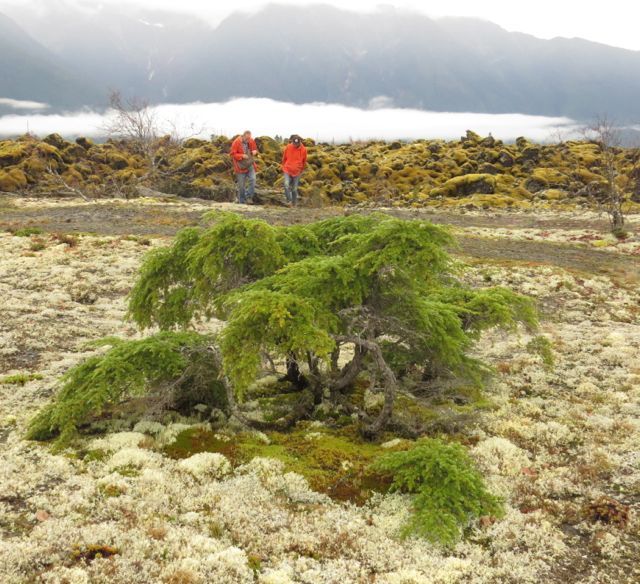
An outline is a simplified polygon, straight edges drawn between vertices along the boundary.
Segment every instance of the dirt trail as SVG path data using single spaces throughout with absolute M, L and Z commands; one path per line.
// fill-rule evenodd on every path
M 65 203 L 59 206 L 7 207 L 0 208 L 0 230 L 28 226 L 39 227 L 48 232 L 85 232 L 106 235 L 172 236 L 182 227 L 200 224 L 203 213 L 210 209 L 227 209 L 278 224 L 304 223 L 350 212 L 371 212 L 367 211 L 347 211 L 341 208 L 286 208 L 207 203 L 200 201 L 193 205 L 181 202 L 177 204 L 149 203 L 142 204 L 113 201 L 99 204 L 83 203 L 73 204 Z M 636 285 L 640 278 L 640 259 L 597 249 L 550 242 L 486 238 L 461 234 L 457 236 L 462 254 L 470 257 L 500 261 L 530 262 L 534 264 L 547 264 L 597 274 L 609 275 L 621 284 Z M 397 217 L 427 219 L 435 223 L 464 228 L 474 227 L 519 229 L 534 228 L 554 230 L 588 229 L 607 230 L 606 219 L 589 217 L 584 219 L 523 214 L 469 214 L 433 212 L 426 210 L 395 210 L 383 210 Z

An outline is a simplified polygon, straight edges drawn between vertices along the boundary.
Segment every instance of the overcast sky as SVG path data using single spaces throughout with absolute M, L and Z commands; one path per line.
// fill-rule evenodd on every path
M 392 0 L 385 2 L 372 0 L 279 0 L 280 4 L 287 3 L 296 5 L 327 3 L 358 10 L 374 10 L 381 5 L 417 10 L 432 16 L 468 16 L 482 18 L 496 23 L 509 30 L 529 33 L 542 38 L 551 38 L 556 36 L 577 37 L 640 51 L 640 35 L 638 31 L 640 16 L 640 2 L 636 0 L 538 0 L 530 2 L 520 2 L 511 0 Z M 217 23 L 232 11 L 252 11 L 267 3 L 263 0 L 237 0 L 231 1 L 203 0 L 127 0 L 126 5 L 136 4 L 154 8 L 195 13 L 207 18 L 211 23 Z M 105 4 L 122 4 L 124 0 L 70 0 L 75 3 L 93 7 Z M 35 1 L 48 6 L 57 0 L 0 0 L 0 4 L 28 4 Z

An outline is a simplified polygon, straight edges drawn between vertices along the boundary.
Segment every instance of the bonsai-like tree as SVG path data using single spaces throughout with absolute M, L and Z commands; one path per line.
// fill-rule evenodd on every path
M 280 363 L 286 378 L 299 389 L 299 399 L 286 415 L 268 424 L 283 429 L 312 414 L 318 405 L 350 407 L 360 417 L 362 435 L 374 439 L 394 419 L 394 407 L 402 378 L 410 374 L 427 380 L 454 375 L 479 382 L 489 368 L 468 355 L 482 331 L 491 327 L 536 326 L 532 301 L 501 287 L 472 289 L 461 281 L 461 268 L 445 250 L 455 242 L 447 230 L 425 221 L 399 219 L 380 214 L 342 216 L 300 226 L 282 227 L 228 213 L 207 214 L 208 227 L 182 229 L 170 246 L 152 251 L 145 260 L 129 297 L 129 316 L 142 329 L 161 329 L 156 334 L 134 341 L 105 340 L 112 348 L 67 372 L 56 400 L 33 419 L 29 436 L 40 439 L 61 433 L 62 440 L 72 435 L 78 425 L 105 406 L 135 393 L 155 392 L 159 399 L 184 399 L 189 392 L 219 396 L 228 413 L 247 423 L 240 406 L 245 392 L 269 364 Z M 377 415 L 369 416 L 346 399 L 360 375 L 366 373 L 384 395 L 384 403 Z M 215 318 L 224 323 L 218 335 L 194 333 L 193 326 Z

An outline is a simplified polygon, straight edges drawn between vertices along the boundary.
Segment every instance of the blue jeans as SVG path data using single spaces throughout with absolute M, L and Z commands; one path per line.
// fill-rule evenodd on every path
M 255 168 L 251 165 L 247 173 L 236 173 L 238 189 L 238 202 L 242 204 L 246 202 L 247 199 L 252 200 L 255 192 L 256 176 Z M 247 181 L 248 183 L 248 190 L 247 187 Z
M 287 202 L 290 202 L 295 205 L 297 204 L 298 196 L 298 186 L 302 175 L 292 176 L 287 173 L 284 173 L 284 187 L 285 195 Z

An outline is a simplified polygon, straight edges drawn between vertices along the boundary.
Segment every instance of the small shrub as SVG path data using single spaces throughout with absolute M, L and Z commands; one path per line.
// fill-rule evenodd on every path
M 612 524 L 622 528 L 626 526 L 629 520 L 629 507 L 610 497 L 603 496 L 588 504 L 585 509 L 585 513 L 588 519 L 593 522 L 599 522 L 607 524 Z
M 66 244 L 70 247 L 76 247 L 79 241 L 77 236 L 70 234 L 61 233 L 57 233 L 52 236 L 54 240 L 62 244 Z
M 551 341 L 542 335 L 538 335 L 529 341 L 526 347 L 529 353 L 540 355 L 546 370 L 552 370 L 555 362 Z
M 19 373 L 17 374 L 0 378 L 0 384 L 11 385 L 16 385 L 23 386 L 27 383 L 34 380 L 39 380 L 43 379 L 43 375 L 36 373 Z
M 426 439 L 410 450 L 391 453 L 384 456 L 374 463 L 373 468 L 378 471 L 391 474 L 393 478 L 391 490 L 414 495 L 413 506 L 414 514 L 402 531 L 403 536 L 415 535 L 446 546 L 452 545 L 462 536 L 462 530 L 469 522 L 482 516 L 499 516 L 503 514 L 502 501 L 487 491 L 481 475 L 462 446 L 458 444 L 448 444 L 437 439 Z
M 13 232 L 13 236 L 24 237 L 29 237 L 33 235 L 39 235 L 43 233 L 42 229 L 38 227 L 24 227 Z
M 532 330 L 537 324 L 532 300 L 500 287 L 471 289 L 459 277 L 460 270 L 446 251 L 455 241 L 447 230 L 425 221 L 403 220 L 380 214 L 340 216 L 302 226 L 282 227 L 228 213 L 205 214 L 206 227 L 181 229 L 171 246 L 155 249 L 146 256 L 129 297 L 128 317 L 142 330 L 156 326 L 165 332 L 148 339 L 114 348 L 107 362 L 89 359 L 66 377 L 54 404 L 39 419 L 37 436 L 74 430 L 77 424 L 135 389 L 138 395 L 183 376 L 187 365 L 206 396 L 215 393 L 209 385 L 219 384 L 221 370 L 209 365 L 212 350 L 221 364 L 227 401 L 242 400 L 248 388 L 261 374 L 265 361 L 286 360 L 290 376 L 303 391 L 285 416 L 264 421 L 279 430 L 311 416 L 315 407 L 325 401 L 325 392 L 347 394 L 359 376 L 375 369 L 384 388 L 384 406 L 360 425 L 363 436 L 376 439 L 393 417 L 399 379 L 409 371 L 428 370 L 432 380 L 447 373 L 479 386 L 491 369 L 469 353 L 484 330 L 499 326 L 511 331 L 521 324 Z M 226 322 L 218 338 L 206 339 L 194 333 L 188 344 L 200 346 L 198 351 L 187 350 L 191 362 L 180 360 L 180 344 L 170 343 L 171 330 L 189 330 L 194 324 L 214 318 Z M 177 367 L 169 372 L 155 355 L 166 351 Z M 193 393 L 179 405 L 185 408 L 205 402 Z M 343 350 L 350 360 L 344 368 L 338 367 Z M 308 367 L 309 374 L 300 373 L 302 364 Z M 351 355 L 349 345 L 358 346 Z
M 626 240 L 629 236 L 630 235 L 628 231 L 627 231 L 623 228 L 617 228 L 612 230 L 612 235 L 617 239 L 621 241 L 622 241 Z
M 44 250 L 46 247 L 46 242 L 43 238 L 39 237 L 33 237 L 30 244 L 29 248 L 30 250 L 35 252 Z
M 250 554 L 248 557 L 248 564 L 250 569 L 256 574 L 260 572 L 262 565 L 261 557 L 255 554 Z

